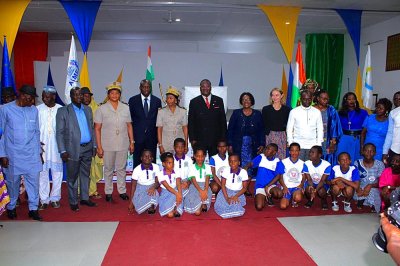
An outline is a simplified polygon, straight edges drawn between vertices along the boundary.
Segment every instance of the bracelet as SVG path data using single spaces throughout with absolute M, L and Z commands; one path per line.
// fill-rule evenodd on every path
M 129 140 L 131 141 L 129 142 L 134 144 L 136 142 L 133 140 Z
M 164 145 L 159 143 L 157 145 L 158 147 L 162 147 Z

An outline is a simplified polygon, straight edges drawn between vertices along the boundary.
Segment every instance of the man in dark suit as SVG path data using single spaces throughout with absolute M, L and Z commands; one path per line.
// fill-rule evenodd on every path
M 94 153 L 95 143 L 93 118 L 91 108 L 82 104 L 81 103 L 83 96 L 79 87 L 75 87 L 70 90 L 70 95 L 72 103 L 68 105 L 58 109 L 56 117 L 56 138 L 59 152 L 63 161 L 67 163 L 67 180 L 69 201 L 71 210 L 75 211 L 79 211 L 78 200 L 78 191 L 77 180 L 79 175 L 80 191 L 80 204 L 92 207 L 98 206 L 97 204 L 89 200 L 89 184 L 90 180 L 89 176 L 92 157 Z
M 190 101 L 189 108 L 188 122 L 189 138 L 193 149 L 197 145 L 205 148 L 208 152 L 209 158 L 217 153 L 217 142 L 226 139 L 227 124 L 223 100 L 219 97 L 211 94 L 211 82 L 207 79 L 205 79 L 200 82 L 200 90 L 201 94 Z
M 157 146 L 157 134 L 156 121 L 159 107 L 161 109 L 161 100 L 158 98 L 150 94 L 151 90 L 151 82 L 148 80 L 142 80 L 140 83 L 140 94 L 134 96 L 129 99 L 129 105 L 135 140 L 134 155 L 134 167 L 140 164 L 140 159 L 142 151 L 145 149 L 152 150 L 154 161 L 155 162 Z

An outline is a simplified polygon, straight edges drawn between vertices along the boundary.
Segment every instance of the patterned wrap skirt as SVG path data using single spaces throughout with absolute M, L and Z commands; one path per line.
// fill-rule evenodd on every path
M 7 191 L 6 184 L 1 168 L 0 169 L 0 216 L 6 209 L 7 204 L 10 202 L 10 198 L 8 193 Z
M 276 156 L 278 158 L 281 160 L 285 159 L 287 156 L 286 157 L 287 139 L 286 132 L 284 131 L 270 131 L 269 135 L 266 135 L 266 145 L 271 144 L 269 143 L 274 143 L 278 146 L 278 150 Z
M 191 184 L 188 190 L 188 193 L 185 199 L 184 208 L 185 212 L 187 212 L 191 214 L 195 213 L 201 206 L 202 204 L 206 204 L 207 206 L 207 210 L 209 210 L 211 203 L 212 192 L 209 186 L 208 189 L 208 195 L 207 200 L 203 202 L 201 201 L 199 192 L 193 184 Z M 205 182 L 198 182 L 198 184 L 202 190 L 205 188 Z
M 367 197 L 361 196 L 360 198 L 357 194 L 357 192 L 354 193 L 353 199 L 356 200 L 364 200 L 364 201 L 363 205 L 368 206 L 374 206 L 375 210 L 379 213 L 380 212 L 381 204 L 381 199 L 380 192 L 378 188 L 371 188 L 370 192 Z M 360 185 L 363 189 L 367 184 L 363 185 L 365 186 Z
M 154 185 L 143 185 L 137 184 L 136 189 L 134 196 L 132 200 L 135 207 L 137 213 L 140 214 L 144 212 L 149 209 L 153 204 L 156 209 L 159 199 L 159 194 L 157 190 L 155 190 L 155 195 L 151 196 L 147 193 L 149 189 L 149 188 Z
M 176 206 L 177 213 L 178 212 L 181 216 L 183 212 L 183 205 L 182 203 L 177 206 L 176 205 L 176 196 L 170 192 L 166 189 L 162 189 L 159 199 L 159 212 L 161 216 L 164 216 L 173 211 Z
M 246 200 L 244 195 L 239 196 L 239 203 L 233 204 L 229 204 L 226 200 L 223 194 L 222 190 L 220 190 L 217 196 L 216 203 L 215 201 L 214 208 L 216 213 L 224 219 L 237 217 L 242 216 L 244 215 L 245 211 L 244 207 L 246 204 Z M 231 190 L 227 188 L 226 190 L 227 190 L 228 197 L 231 197 L 235 195 L 238 191 Z

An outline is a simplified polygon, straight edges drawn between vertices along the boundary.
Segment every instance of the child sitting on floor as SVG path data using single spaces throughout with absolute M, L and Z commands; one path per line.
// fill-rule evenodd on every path
M 246 200 L 244 194 L 247 188 L 248 182 L 248 175 L 246 170 L 240 168 L 240 160 L 239 155 L 235 154 L 231 154 L 229 157 L 229 168 L 224 169 L 221 174 L 221 189 L 217 197 L 214 207 L 216 213 L 224 219 L 242 216 L 245 212 L 244 206 L 246 205 Z
M 209 180 L 212 175 L 210 166 L 204 163 L 206 152 L 202 147 L 196 147 L 194 153 L 195 163 L 190 166 L 189 169 L 188 178 L 192 183 L 189 188 L 189 192 L 187 196 L 188 200 L 184 202 L 186 203 L 185 211 L 189 213 L 195 213 L 195 215 L 199 215 L 203 212 L 207 212 L 210 209 L 212 192 L 209 186 Z
M 381 175 L 379 181 L 379 187 L 381 190 L 381 195 L 384 206 L 385 209 L 389 207 L 392 202 L 400 200 L 398 196 L 400 193 L 398 193 L 400 189 L 400 154 L 393 154 L 389 159 L 390 163 L 390 167 L 386 168 Z
M 159 168 L 157 164 L 152 163 L 153 159 L 153 155 L 151 151 L 144 149 L 141 155 L 141 161 L 142 163 L 135 168 L 132 174 L 131 189 L 131 200 L 128 209 L 129 212 L 132 213 L 134 208 L 139 215 L 147 210 L 148 214 L 154 214 L 156 208 L 158 204 L 159 194 L 157 190 L 158 184 L 156 181 L 155 175 L 159 172 Z
M 351 165 L 351 157 L 347 152 L 343 152 L 338 155 L 338 161 L 339 165 L 335 165 L 332 169 L 329 179 L 329 182 L 331 186 L 332 204 L 332 211 L 338 211 L 339 207 L 337 199 L 340 195 L 344 195 L 344 211 L 349 213 L 352 212 L 351 203 L 354 193 L 359 187 L 359 179 L 360 181 L 359 173 L 356 167 Z
M 278 150 L 278 145 L 271 143 L 264 148 L 264 153 L 259 155 L 252 160 L 246 167 L 258 168 L 256 177 L 255 188 L 255 206 L 256 210 L 261 211 L 265 206 L 267 201 L 269 206 L 274 206 L 273 198 L 276 199 L 280 199 L 284 196 L 278 182 L 281 174 L 283 174 L 283 165 L 281 164 L 279 159 L 275 157 Z
M 229 168 L 228 156 L 227 151 L 227 145 L 226 141 L 218 141 L 217 146 L 218 154 L 214 155 L 210 158 L 210 165 L 212 173 L 212 178 L 213 178 L 210 183 L 210 187 L 213 193 L 217 195 L 221 188 L 221 181 L 220 179 L 221 173 L 225 168 Z
M 385 167 L 382 161 L 377 160 L 373 159 L 376 154 L 376 149 L 375 145 L 371 143 L 368 143 L 363 146 L 362 153 L 363 159 L 355 160 L 354 166 L 358 169 L 360 177 L 360 186 L 354 195 L 354 200 L 357 200 L 357 209 L 362 209 L 364 204 L 371 207 L 371 212 L 380 212 L 381 202 L 379 187 L 379 179 Z
M 281 176 L 279 181 L 282 187 L 283 197 L 280 203 L 280 209 L 286 209 L 289 205 L 291 199 L 292 201 L 292 207 L 298 207 L 298 203 L 302 201 L 303 197 L 303 188 L 305 179 L 303 174 L 304 170 L 304 162 L 299 158 L 300 150 L 300 145 L 294 142 L 290 144 L 289 149 L 289 154 L 291 155 L 280 162 L 283 166 L 284 172 Z
M 313 205 L 316 194 L 321 200 L 321 204 L 322 210 L 328 210 L 327 197 L 327 192 L 330 186 L 326 184 L 326 181 L 329 176 L 331 172 L 331 167 L 330 163 L 325 160 L 321 159 L 323 152 L 321 146 L 313 146 L 309 152 L 309 160 L 305 162 L 304 173 L 306 181 L 305 186 L 305 195 L 308 200 L 304 207 L 309 208 Z
M 174 149 L 175 153 L 174 158 L 174 170 L 177 176 L 181 178 L 181 184 L 183 200 L 183 206 L 185 206 L 185 200 L 188 193 L 188 189 L 190 184 L 190 180 L 189 182 L 188 177 L 189 166 L 193 164 L 193 162 L 191 158 L 185 154 L 185 150 L 186 144 L 184 139 L 182 138 L 178 138 L 174 140 Z
M 163 168 L 157 175 L 158 181 L 161 185 L 162 190 L 159 199 L 159 211 L 161 216 L 166 216 L 170 218 L 175 217 L 180 217 L 183 212 L 182 197 L 181 182 L 181 178 L 176 175 L 174 171 L 174 158 L 172 153 L 166 152 L 161 155 L 160 158 L 162 162 Z

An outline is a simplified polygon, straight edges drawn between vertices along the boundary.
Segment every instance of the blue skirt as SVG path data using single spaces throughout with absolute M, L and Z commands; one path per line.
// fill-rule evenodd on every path
M 244 215 L 245 211 L 244 207 L 246 204 L 246 200 L 244 195 L 239 196 L 239 203 L 233 204 L 230 205 L 226 200 L 223 194 L 222 190 L 220 190 L 217 197 L 216 201 L 214 205 L 215 212 L 224 219 L 237 217 L 242 216 Z M 227 188 L 226 190 L 227 190 L 228 197 L 231 197 L 235 195 L 238 191 L 234 191 Z
M 154 205 L 155 209 L 157 207 L 159 198 L 159 194 L 157 190 L 155 192 L 157 193 L 153 196 L 149 196 L 147 192 L 149 188 L 154 185 L 143 185 L 137 184 L 136 189 L 134 196 L 132 200 L 135 207 L 137 213 L 140 214 L 144 212 L 152 206 L 150 205 Z
M 159 212 L 161 216 L 164 216 L 173 211 L 176 206 L 177 208 L 177 212 L 182 215 L 183 211 L 183 205 L 182 203 L 177 206 L 176 205 L 176 196 L 168 191 L 167 189 L 162 189 L 159 199 Z
M 342 135 L 338 144 L 337 149 L 336 155 L 338 155 L 342 152 L 347 152 L 350 154 L 352 163 L 361 158 L 362 158 L 361 154 L 360 153 L 360 137 L 358 136 Z
M 211 203 L 212 192 L 210 188 L 208 186 L 208 195 L 207 200 L 203 202 L 201 201 L 199 192 L 193 184 L 191 184 L 188 190 L 188 194 L 185 198 L 184 207 L 185 212 L 191 213 L 192 214 L 196 212 L 200 208 L 202 204 L 206 204 L 207 206 L 207 210 L 209 210 Z M 202 182 L 197 184 L 201 187 L 200 188 L 204 189 L 205 185 L 205 182 Z

